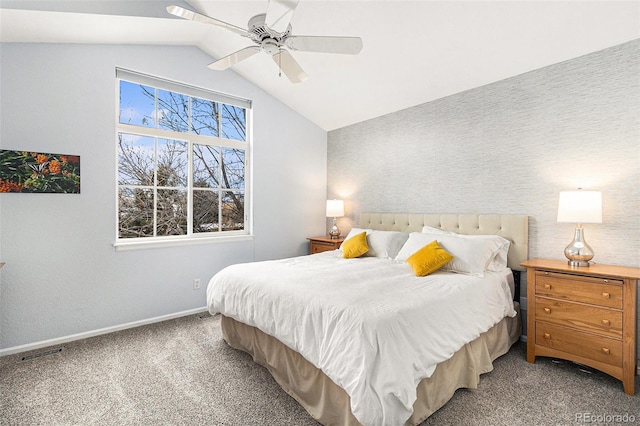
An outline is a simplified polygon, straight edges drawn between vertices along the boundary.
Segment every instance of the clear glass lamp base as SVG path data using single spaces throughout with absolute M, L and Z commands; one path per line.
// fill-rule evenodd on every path
M 340 237 L 341 232 L 337 226 L 336 223 L 336 218 L 333 218 L 333 225 L 329 233 L 329 234 L 332 239 L 336 239 Z
M 586 243 L 582 226 L 578 225 L 575 230 L 574 238 L 572 242 L 565 248 L 564 253 L 568 260 L 569 266 L 582 267 L 589 266 L 590 260 L 594 257 L 594 253 L 591 247 Z

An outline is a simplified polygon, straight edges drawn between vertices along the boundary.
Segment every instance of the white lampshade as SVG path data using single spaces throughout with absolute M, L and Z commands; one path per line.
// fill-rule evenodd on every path
M 602 223 L 602 195 L 600 191 L 587 191 L 579 190 L 577 191 L 561 191 L 559 198 L 557 222 L 567 222 L 580 224 L 585 223 Z
M 344 216 L 344 204 L 343 200 L 338 200 L 334 199 L 332 200 L 327 200 L 326 205 L 326 217 L 340 217 Z

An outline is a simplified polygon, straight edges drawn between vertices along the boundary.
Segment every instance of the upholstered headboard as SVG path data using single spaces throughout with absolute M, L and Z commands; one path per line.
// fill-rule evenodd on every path
M 528 259 L 528 215 L 485 215 L 463 214 L 411 214 L 389 213 L 361 213 L 358 227 L 379 230 L 389 230 L 407 232 L 420 232 L 425 225 L 456 233 L 472 235 L 499 235 L 511 241 L 508 257 L 508 265 L 512 270 L 519 271 L 526 270 L 519 264 Z

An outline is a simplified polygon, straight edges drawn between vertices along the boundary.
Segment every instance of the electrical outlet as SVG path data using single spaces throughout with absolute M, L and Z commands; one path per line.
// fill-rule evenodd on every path
M 200 289 L 200 279 L 194 279 L 193 282 L 193 289 L 195 290 Z

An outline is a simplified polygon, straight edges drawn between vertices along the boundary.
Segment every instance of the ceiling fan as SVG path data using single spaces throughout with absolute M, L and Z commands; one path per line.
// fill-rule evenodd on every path
M 308 77 L 287 49 L 294 51 L 301 51 L 358 55 L 362 48 L 362 40 L 358 37 L 326 36 L 302 36 L 292 35 L 290 21 L 298 4 L 299 0 L 269 0 L 266 14 L 258 14 L 249 20 L 247 30 L 179 6 L 173 5 L 167 7 L 167 11 L 171 14 L 181 18 L 217 26 L 248 38 L 256 44 L 242 49 L 220 59 L 207 66 L 214 70 L 224 70 L 262 51 L 268 53 L 292 83 L 299 83 L 305 81 Z

